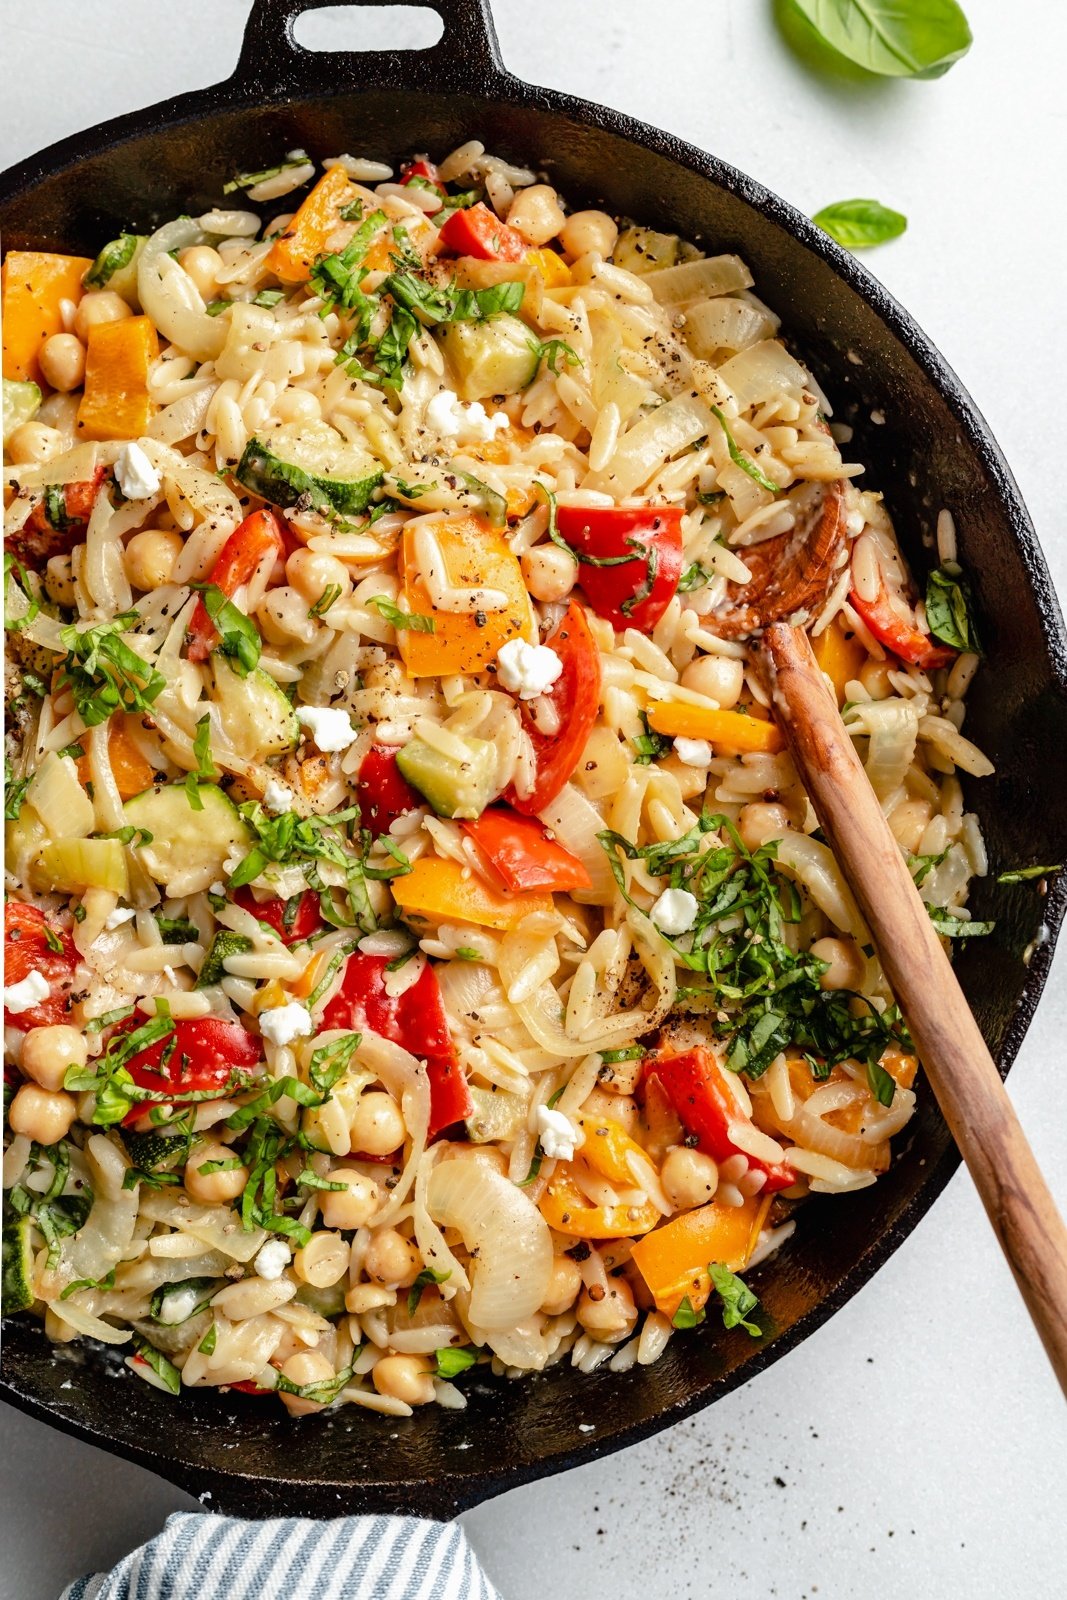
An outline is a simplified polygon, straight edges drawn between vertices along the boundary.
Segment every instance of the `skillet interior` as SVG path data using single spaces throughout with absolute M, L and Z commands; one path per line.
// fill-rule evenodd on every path
M 420 147 L 439 154 L 473 135 L 504 156 L 543 165 L 571 201 L 597 204 L 745 256 L 758 285 L 835 403 L 835 415 L 858 427 L 853 451 L 887 495 L 903 544 L 919 565 L 940 505 L 954 509 L 976 590 L 989 660 L 972 693 L 967 730 L 995 760 L 999 775 L 968 792 L 997 866 L 1064 859 L 1061 795 L 1067 790 L 1067 643 L 1047 572 L 1024 507 L 989 432 L 951 371 L 876 281 L 796 212 L 729 167 L 620 114 L 520 82 L 501 70 L 485 0 L 434 0 L 446 21 L 445 39 L 430 52 L 313 57 L 291 43 L 291 20 L 309 5 L 298 0 L 258 0 L 235 77 L 220 86 L 123 118 L 45 151 L 0 179 L 4 247 L 50 247 L 88 253 L 123 228 L 214 205 L 226 178 L 299 144 L 318 157 L 348 148 L 394 158 Z M 622 1376 L 561 1371 L 521 1384 L 468 1383 L 469 1409 L 460 1415 L 430 1408 L 387 1426 L 353 1408 L 302 1424 L 245 1397 L 196 1390 L 177 1405 L 92 1351 L 49 1345 L 28 1319 L 7 1323 L 0 1393 L 46 1421 L 148 1466 L 221 1509 L 252 1514 L 402 1509 L 443 1516 L 525 1481 L 634 1442 L 729 1392 L 805 1337 L 861 1286 L 913 1228 L 959 1160 L 930 1094 L 922 1092 L 905 1149 L 875 1188 L 808 1207 L 789 1248 L 753 1276 L 773 1329 L 759 1345 L 709 1329 L 675 1340 L 658 1365 Z M 1000 890 L 976 882 L 973 909 L 998 918 L 996 934 L 963 950 L 957 964 L 964 989 L 1003 1072 L 1011 1062 L 1037 1004 L 1067 896 L 1062 879 L 1045 902 L 1032 884 Z M 886 415 L 884 427 L 869 423 L 875 406 Z M 1028 968 L 1021 954 L 1042 939 Z

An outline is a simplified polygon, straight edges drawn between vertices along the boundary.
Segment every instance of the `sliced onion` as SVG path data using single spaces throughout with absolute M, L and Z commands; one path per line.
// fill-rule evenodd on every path
M 776 862 L 798 880 L 816 905 L 839 929 L 848 933 L 862 943 L 867 942 L 869 937 L 860 913 L 829 848 L 810 837 L 788 829 L 777 842 Z
M 572 898 L 581 903 L 607 906 L 613 902 L 615 885 L 606 853 L 596 837 L 605 826 L 604 820 L 589 800 L 572 784 L 567 784 L 557 797 L 539 813 L 540 820 L 551 830 L 561 844 L 581 861 L 592 881 L 592 889 L 572 891 Z
M 825 1121 L 807 1110 L 804 1105 L 799 1105 L 791 1121 L 782 1131 L 799 1147 L 839 1162 L 850 1168 L 866 1168 L 871 1164 L 872 1147 L 858 1135 L 849 1134 Z M 790 1160 L 791 1152 L 786 1151 L 786 1159 Z
M 204 242 L 206 235 L 195 220 L 179 218 L 167 223 L 147 240 L 138 265 L 138 297 L 142 308 L 166 340 L 201 362 L 214 359 L 222 350 L 228 330 L 223 319 L 208 316 L 202 296 L 189 275 L 169 252 Z
M 358 1056 L 360 1063 L 374 1072 L 400 1105 L 410 1140 L 408 1158 L 385 1206 L 375 1217 L 375 1226 L 391 1223 L 406 1201 L 426 1151 L 430 1103 L 429 1079 L 425 1065 L 397 1044 L 367 1030 L 363 1034 Z
M 880 800 L 884 800 L 901 787 L 914 758 L 919 726 L 918 714 L 914 702 L 895 697 L 887 700 L 853 706 L 849 714 L 848 725 L 850 733 L 862 732 L 870 738 L 865 771 Z
M 133 1337 L 132 1330 L 118 1328 L 74 1304 L 73 1300 L 50 1302 L 50 1310 L 70 1327 L 85 1337 L 92 1338 L 106 1344 L 117 1345 L 128 1343 Z
M 81 784 L 73 758 L 50 751 L 44 757 L 31 783 L 27 797 L 48 831 L 55 838 L 84 838 L 95 828 L 95 813 L 92 801 Z
M 559 1342 L 556 1338 L 549 1338 L 547 1318 L 538 1314 L 525 1319 L 513 1327 L 499 1330 L 483 1330 L 474 1326 L 473 1337 L 479 1342 L 488 1346 L 507 1367 L 528 1371 L 542 1371 Z
M 737 299 L 724 297 L 701 302 L 688 308 L 685 313 L 685 339 L 689 349 L 700 359 L 710 359 L 721 349 L 740 351 L 774 334 L 776 328 L 771 315 Z
M 429 1214 L 437 1224 L 457 1229 L 471 1255 L 470 1319 L 486 1330 L 510 1329 L 537 1310 L 547 1295 L 554 1262 L 549 1226 L 525 1193 L 501 1174 L 474 1162 L 452 1160 L 439 1163 L 430 1174 L 426 1197 Z
M 738 255 L 724 254 L 719 256 L 690 261 L 649 274 L 646 280 L 659 304 L 674 308 L 713 297 L 751 288 L 754 280 L 744 261 Z
M 803 392 L 811 388 L 811 377 L 778 340 L 764 340 L 732 357 L 718 369 L 718 378 L 732 389 L 742 412 L 762 404 L 773 397 L 785 394 L 798 399 Z
M 173 445 L 192 436 L 204 426 L 211 402 L 218 387 L 217 383 L 204 383 L 185 394 L 160 411 L 149 424 L 147 435 L 166 444 Z
M 138 1213 L 138 1198 L 136 1188 L 121 1192 L 116 1199 L 110 1200 L 100 1197 L 95 1200 L 86 1223 L 78 1233 L 63 1241 L 55 1273 L 56 1280 L 62 1287 L 77 1279 L 99 1279 L 105 1277 L 123 1259 L 133 1239 Z
M 600 472 L 590 474 L 581 485 L 585 489 L 602 489 L 619 498 L 632 494 L 666 462 L 709 433 L 715 423 L 708 406 L 702 399 L 684 395 L 668 401 L 630 427 L 622 438 L 612 457 Z

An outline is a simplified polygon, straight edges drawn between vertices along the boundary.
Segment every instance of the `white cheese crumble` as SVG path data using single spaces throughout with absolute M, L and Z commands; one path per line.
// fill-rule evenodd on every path
M 164 1297 L 157 1319 L 165 1325 L 175 1326 L 185 1321 L 193 1314 L 200 1297 L 196 1289 L 186 1287 Z
M 545 1156 L 551 1159 L 572 1160 L 576 1151 L 584 1142 L 584 1135 L 581 1129 L 577 1128 L 565 1114 L 545 1105 L 538 1105 L 536 1113 L 536 1124 L 541 1146 Z
M 209 885 L 209 893 L 217 896 L 224 897 L 226 892 L 224 883 L 219 880 Z M 236 870 L 227 868 L 227 870 Z
M 298 707 L 298 720 L 308 728 L 320 750 L 325 753 L 337 752 L 348 748 L 358 736 L 358 731 L 352 727 L 348 712 L 340 708 Z
M 48 981 L 38 972 L 31 972 L 22 980 L 4 989 L 4 1008 L 12 1015 L 19 1015 L 48 999 L 51 991 Z
M 649 914 L 653 922 L 660 931 L 670 936 L 678 936 L 690 931 L 696 918 L 699 906 L 697 898 L 686 889 L 670 888 L 662 893 L 652 907 Z
M 127 500 L 137 501 L 149 498 L 158 492 L 161 486 L 160 475 L 141 446 L 136 442 L 130 442 L 123 445 L 116 459 L 114 469 L 116 480 L 121 491 Z
M 479 401 L 464 404 L 452 390 L 443 389 L 430 400 L 426 412 L 426 423 L 442 437 L 453 438 L 462 443 L 481 443 L 493 441 L 497 432 L 509 428 L 510 418 L 500 410 L 489 415 Z
M 104 926 L 106 931 L 112 931 L 135 918 L 136 914 L 134 909 L 120 907 L 109 913 L 105 920 Z
M 559 678 L 564 665 L 554 650 L 544 645 L 530 645 L 520 637 L 506 642 L 498 653 L 496 661 L 498 682 L 503 688 L 518 695 L 521 700 L 532 700 L 543 694 Z
M 294 792 L 289 786 L 272 776 L 268 781 L 262 797 L 262 803 L 267 810 L 275 814 L 279 814 L 290 811 L 295 797 Z
M 263 1036 L 277 1046 L 284 1046 L 299 1038 L 311 1036 L 314 1031 L 314 1025 L 307 1007 L 298 1002 L 293 1001 L 280 1006 L 269 1008 L 259 1014 L 260 1029 Z
M 705 740 L 688 738 L 680 736 L 674 739 L 674 749 L 680 761 L 685 765 L 696 768 L 707 768 L 713 756 L 711 744 Z
M 275 1238 L 267 1241 L 260 1249 L 254 1259 L 255 1272 L 259 1277 L 271 1281 L 279 1280 L 291 1261 L 290 1247 L 284 1240 Z

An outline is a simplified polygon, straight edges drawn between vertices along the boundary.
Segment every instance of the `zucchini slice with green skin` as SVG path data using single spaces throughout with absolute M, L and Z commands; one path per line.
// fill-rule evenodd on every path
M 171 884 L 180 881 L 181 895 L 204 891 L 213 883 L 228 876 L 224 863 L 233 857 L 242 858 L 251 847 L 251 835 L 230 799 L 216 785 L 202 784 L 198 788 L 201 810 L 193 809 L 184 784 L 158 785 L 127 801 L 124 810 L 127 822 L 151 835 L 151 840 L 137 846 L 138 859 L 153 880 L 169 890 Z
M 105 245 L 83 279 L 84 287 L 89 290 L 111 289 L 133 306 L 139 305 L 136 292 L 138 262 L 146 241 L 146 236 L 123 233 L 116 239 Z
M 282 426 L 263 439 L 251 438 L 233 476 L 256 496 L 284 509 L 300 505 L 325 515 L 358 516 L 365 512 L 384 475 L 384 467 L 323 421 Z
M 41 390 L 35 382 L 2 378 L 2 415 L 3 437 L 5 446 L 17 428 L 34 417 L 42 402 Z
M 32 1306 L 35 1297 L 31 1285 L 33 1261 L 32 1234 L 32 1221 L 30 1216 L 13 1216 L 4 1223 L 2 1234 L 2 1300 L 5 1315 L 25 1310 Z
M 505 313 L 483 321 L 450 323 L 437 330 L 437 339 L 448 360 L 455 379 L 455 391 L 463 401 L 481 400 L 494 395 L 507 395 L 520 392 L 536 377 L 540 361 L 539 345 L 530 327 L 519 318 Z
M 246 953 L 253 948 L 253 942 L 250 938 L 227 929 L 220 929 L 215 934 L 206 955 L 196 982 L 196 989 L 202 989 L 216 985 L 226 976 L 225 961 L 230 956 Z
M 522 1096 L 502 1089 L 488 1089 L 472 1086 L 470 1091 L 474 1106 L 473 1114 L 465 1121 L 468 1137 L 472 1143 L 492 1143 L 498 1140 L 514 1138 L 519 1126 L 526 1118 L 526 1102 Z
M 237 752 L 248 761 L 256 761 L 291 750 L 298 741 L 300 729 L 297 716 L 286 694 L 264 670 L 256 668 L 242 677 L 234 669 L 226 658 L 217 653 L 213 657 L 214 686 L 213 699 L 218 706 L 223 728 Z
M 496 765 L 496 749 L 490 742 L 465 735 L 463 742 L 469 755 L 462 763 L 440 752 L 415 736 L 397 753 L 397 768 L 406 781 L 419 791 L 437 814 L 444 817 L 474 819 L 481 815 L 491 797 Z
M 190 1144 L 189 1137 L 179 1134 L 168 1135 L 153 1131 L 140 1133 L 129 1129 L 120 1129 L 122 1142 L 134 1167 L 143 1172 L 153 1172 L 168 1171 L 184 1163 Z

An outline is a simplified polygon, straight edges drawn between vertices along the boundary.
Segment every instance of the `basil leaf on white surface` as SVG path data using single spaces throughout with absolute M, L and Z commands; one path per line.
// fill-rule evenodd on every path
M 826 46 L 875 75 L 929 79 L 941 76 L 969 50 L 973 38 L 967 19 L 956 0 L 792 0 L 793 8 L 806 19 Z
M 869 248 L 902 235 L 908 225 L 904 215 L 883 205 L 875 199 L 850 199 L 830 204 L 816 213 L 811 219 L 839 244 L 852 251 Z

